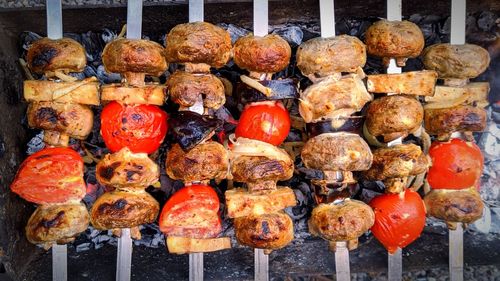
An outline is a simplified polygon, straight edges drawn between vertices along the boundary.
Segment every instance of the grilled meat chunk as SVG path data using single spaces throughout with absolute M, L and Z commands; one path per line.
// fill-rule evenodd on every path
M 424 202 L 426 206 L 427 215 L 450 222 L 454 222 L 471 223 L 480 218 L 482 215 L 484 205 L 481 199 L 480 195 L 474 187 L 460 190 L 444 189 L 434 189 L 424 197 Z
M 306 167 L 326 171 L 361 171 L 369 169 L 372 162 L 372 154 L 368 145 L 359 135 L 341 132 L 339 133 L 329 133 L 321 134 L 313 138 L 309 139 L 302 149 L 301 156 Z
M 41 74 L 48 72 L 60 71 L 64 73 L 75 72 L 79 72 L 83 71 L 87 61 L 86 58 L 85 50 L 81 44 L 74 40 L 69 38 L 54 39 L 42 38 L 33 43 L 29 48 L 27 54 L 27 64 L 31 71 Z
M 74 240 L 79 234 L 87 229 L 89 222 L 89 215 L 86 206 L 82 203 L 63 203 L 65 204 L 47 205 L 40 205 L 31 216 L 25 228 L 28 241 L 34 244 L 44 244 L 46 249 L 56 243 L 59 244 L 65 244 Z
M 178 144 L 174 144 L 172 148 L 168 151 L 166 163 L 166 172 L 170 178 L 186 182 L 203 181 L 212 179 L 219 180 L 226 178 L 229 164 L 229 154 L 222 144 L 213 141 L 207 141 L 197 145 L 186 153 Z
M 118 228 L 131 228 L 142 224 L 151 223 L 155 221 L 159 211 L 159 203 L 149 194 L 142 190 L 131 192 L 123 191 L 118 191 L 106 192 L 97 199 L 91 209 L 91 222 L 95 229 L 104 230 Z
M 437 71 L 439 78 L 448 78 L 463 79 L 474 78 L 478 76 L 486 70 L 490 62 L 490 57 L 488 51 L 477 45 L 472 44 L 454 45 L 446 43 L 432 45 L 426 48 L 423 53 L 423 62 L 426 69 Z
M 376 22 L 368 28 L 365 34 L 365 42 L 367 49 L 367 53 L 370 55 L 386 58 L 396 58 L 399 66 L 404 66 L 405 58 L 414 58 L 420 55 L 424 47 L 424 42 L 425 44 L 423 33 L 417 25 L 409 21 L 390 21 L 383 19 Z
M 234 221 L 235 232 L 236 238 L 240 244 L 251 247 L 256 248 L 272 250 L 283 248 L 294 239 L 293 223 L 290 217 L 285 212 L 277 212 L 260 215 L 251 215 L 249 216 L 236 218 Z
M 93 114 L 89 107 L 83 105 L 77 104 L 50 102 L 35 102 L 28 105 L 27 115 L 28 123 L 30 127 L 53 131 L 55 131 L 66 134 L 77 139 L 85 139 L 91 132 L 93 124 Z
M 367 102 L 371 101 L 373 98 L 367 91 L 361 79 L 356 76 L 349 76 L 339 79 L 330 77 L 312 85 L 305 90 L 301 95 L 299 107 L 299 111 L 301 115 L 306 123 L 314 122 L 326 119 L 332 119 L 332 127 L 338 127 L 342 126 L 350 115 L 361 110 Z
M 342 72 L 355 72 L 358 68 L 362 68 L 366 62 L 366 46 L 357 37 L 346 35 L 334 36 L 336 37 L 325 38 L 319 37 L 311 39 L 301 44 L 297 50 L 297 66 L 301 71 L 303 75 L 314 78 L 319 78 Z
M 235 42 L 234 49 L 234 62 L 241 68 L 251 72 L 266 73 L 273 73 L 278 72 L 286 68 L 289 63 L 291 55 L 291 48 L 288 43 L 278 35 L 274 34 L 267 35 L 263 37 L 258 36 L 254 36 L 250 34 L 240 38 Z
M 231 172 L 234 180 L 247 183 L 249 188 L 253 191 L 260 190 L 265 190 L 276 189 L 276 181 L 280 181 L 290 179 L 293 175 L 294 163 L 290 156 L 282 149 L 265 142 L 239 137 L 231 150 Z
M 425 109 L 424 122 L 424 126 L 428 133 L 432 135 L 447 134 L 454 132 L 477 131 L 483 131 L 486 126 L 486 113 L 485 109 L 477 107 L 464 105 L 460 105 L 455 107 L 434 109 Z
M 371 207 L 361 201 L 353 200 L 346 200 L 337 204 L 321 204 L 314 208 L 308 223 L 310 233 L 330 241 L 347 241 L 356 239 L 372 227 L 375 220 L 375 215 Z
M 364 172 L 364 176 L 369 180 L 373 181 L 378 180 L 384 180 L 390 178 L 398 178 L 421 174 L 427 170 L 429 165 L 429 161 L 426 155 L 424 154 L 419 146 L 412 144 L 401 144 L 386 148 L 379 148 L 373 151 L 373 161 L 370 169 Z
M 202 98 L 204 107 L 216 110 L 220 108 L 225 102 L 225 95 L 224 84 L 215 75 L 207 74 L 198 75 L 182 71 L 177 71 L 169 77 L 166 84 L 170 98 L 176 103 L 184 107 L 191 107 Z
M 177 63 L 182 63 L 205 64 L 216 68 L 220 68 L 228 62 L 231 56 L 231 39 L 229 33 L 222 28 L 206 22 L 194 22 L 190 23 L 180 24 L 171 29 L 166 40 L 166 57 L 168 62 Z
M 159 180 L 160 173 L 158 165 L 154 161 L 150 159 L 146 153 L 133 153 L 126 147 L 115 153 L 105 155 L 103 159 L 96 165 L 96 176 L 99 183 L 108 186 L 112 186 L 119 189 L 143 189 L 155 183 Z
M 403 138 L 409 134 L 420 128 L 424 114 L 422 106 L 419 101 L 411 97 L 397 95 L 392 96 L 387 96 L 376 99 L 369 105 L 366 114 L 366 119 L 365 126 L 369 133 L 375 137 L 383 137 L 383 142 L 389 142 L 400 137 Z

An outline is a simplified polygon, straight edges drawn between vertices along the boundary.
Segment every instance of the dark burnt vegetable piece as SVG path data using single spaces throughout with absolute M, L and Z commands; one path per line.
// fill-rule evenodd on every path
M 362 116 L 350 116 L 342 126 L 338 128 L 334 128 L 330 119 L 312 123 L 306 123 L 306 132 L 309 138 L 312 138 L 316 136 L 324 133 L 345 132 L 355 133 L 361 136 L 363 124 L 366 117 Z
M 174 142 L 179 144 L 184 151 L 190 150 L 204 140 L 208 138 L 211 133 L 222 127 L 223 121 L 211 116 L 201 115 L 195 112 L 187 111 L 179 111 L 179 112 L 172 114 L 168 121 L 169 125 L 169 134 Z

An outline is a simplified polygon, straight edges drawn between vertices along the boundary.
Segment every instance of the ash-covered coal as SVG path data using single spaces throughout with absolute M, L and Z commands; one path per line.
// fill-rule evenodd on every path
M 500 105 L 496 104 L 488 109 L 489 122 L 486 132 L 477 136 L 485 157 L 485 169 L 483 177 L 481 194 L 491 215 L 491 223 L 490 232 L 500 233 L 500 125 Z M 492 58 L 489 70 L 478 78 L 479 81 L 489 80 L 491 84 L 491 92 L 490 101 L 494 104 L 500 100 L 500 79 L 496 78 L 500 75 L 499 44 L 493 42 L 499 42 L 498 17 L 487 12 L 468 16 L 468 39 L 489 49 Z M 297 198 L 297 206 L 285 210 L 294 219 L 295 235 L 294 243 L 301 243 L 312 236 L 308 232 L 307 220 L 314 206 L 314 195 L 310 180 L 323 176 L 321 172 L 304 168 L 298 156 L 294 177 L 290 180 L 279 184 L 291 186 Z M 86 46 L 88 65 L 82 74 L 76 74 L 79 78 L 96 76 L 102 84 L 120 82 L 120 75 L 106 72 L 101 61 L 101 53 L 106 43 L 116 38 L 119 31 L 104 29 L 96 32 L 91 31 L 81 34 L 65 33 L 65 36 L 73 38 Z M 88 139 L 80 143 L 72 142 L 73 147 L 83 155 L 86 162 L 85 179 L 87 183 L 87 196 L 83 199 L 88 208 L 106 189 L 95 180 L 95 164 L 107 151 L 99 132 L 99 108 L 94 108 L 95 120 L 93 132 Z M 418 24 L 424 33 L 426 45 L 449 41 L 450 19 L 436 16 L 415 14 L 408 19 Z M 283 36 L 290 44 L 294 54 L 298 45 L 321 34 L 318 24 L 306 22 L 291 25 L 270 26 L 269 31 Z M 169 179 L 165 172 L 165 159 L 170 143 L 165 142 L 153 157 L 161 168 L 160 187 L 147 189 L 163 206 L 168 198 L 183 186 L 182 182 Z M 74 242 L 78 252 L 94 248 L 97 249 L 108 243 L 116 246 L 117 241 L 110 231 L 100 231 L 91 227 Z M 225 122 L 219 136 L 228 135 L 234 131 L 236 121 L 243 106 L 233 97 L 228 95 L 226 105 L 216 112 L 216 117 Z M 339 18 L 336 24 L 337 33 L 357 36 L 363 39 L 366 29 L 378 18 Z M 141 226 L 142 239 L 134 242 L 137 246 L 154 247 L 165 247 L 164 237 L 156 223 Z M 382 182 L 360 182 L 353 191 L 355 198 L 368 202 L 374 197 L 382 193 L 384 189 Z M 276 78 L 293 78 L 299 81 L 299 86 L 302 90 L 311 82 L 297 70 L 295 58 L 293 54 L 289 68 L 276 74 Z M 213 73 L 231 81 L 235 90 L 242 70 L 230 62 L 227 66 Z M 381 59 L 369 57 L 364 70 L 367 74 L 384 73 Z M 20 47 L 23 57 L 30 44 L 41 36 L 31 32 L 26 32 L 20 35 Z M 233 43 L 240 37 L 249 34 L 249 30 L 230 24 L 218 24 L 230 32 Z M 231 220 L 222 211 L 223 223 L 222 235 L 231 237 L 233 246 L 237 245 Z M 441 235 L 447 235 L 446 226 L 442 221 L 429 218 L 426 223 L 432 227 L 427 230 Z M 31 154 L 42 148 L 43 133 L 37 133 L 27 145 L 27 154 Z M 307 138 L 302 130 L 293 127 L 286 141 L 298 143 Z M 221 200 L 221 209 L 224 210 L 224 192 L 227 188 L 227 181 L 216 184 L 212 182 Z M 404 71 L 419 70 L 423 67 L 422 62 L 417 58 L 408 61 Z M 286 101 L 286 105 L 292 115 L 298 116 L 298 101 Z M 145 36 L 163 44 L 165 39 L 165 34 L 149 34 Z M 168 112 L 175 110 L 177 106 L 168 101 L 162 108 Z M 373 238 L 369 233 L 360 239 L 362 243 Z M 484 227 L 471 226 L 470 231 L 484 231 Z M 160 79 L 163 84 L 170 73 L 166 72 Z M 177 69 L 177 65 L 171 63 L 170 71 Z M 44 79 L 36 75 L 35 79 Z

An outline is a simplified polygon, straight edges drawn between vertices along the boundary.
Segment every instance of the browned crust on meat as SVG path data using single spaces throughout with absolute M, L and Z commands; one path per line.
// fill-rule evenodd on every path
M 369 180 L 383 180 L 391 178 L 398 178 L 421 174 L 427 170 L 429 165 L 429 161 L 426 155 L 424 154 L 419 146 L 412 144 L 403 144 L 385 148 L 379 148 L 373 151 L 373 161 L 370 169 L 363 174 Z
M 213 179 L 220 180 L 226 178 L 229 164 L 229 154 L 222 144 L 213 141 L 208 141 L 196 146 L 187 152 L 183 151 L 181 147 L 176 143 L 167 154 L 166 167 L 166 171 L 169 177 L 173 179 L 181 180 L 185 182 L 200 181 Z
M 92 130 L 93 122 L 93 114 L 89 107 L 83 105 L 52 102 L 34 102 L 29 105 L 27 113 L 29 127 L 55 131 L 69 135 L 74 138 L 79 139 L 85 139 Z
M 319 77 L 323 77 L 341 72 L 355 72 L 359 67 L 363 67 L 366 62 L 366 46 L 357 37 L 346 35 L 334 36 L 336 37 L 325 38 L 319 37 L 311 39 L 301 44 L 297 50 L 297 66 L 305 76 L 312 75 Z
M 293 223 L 290 217 L 285 212 L 274 213 L 259 215 L 251 215 L 249 216 L 236 218 L 234 221 L 235 232 L 236 238 L 240 244 L 254 248 L 267 249 L 273 250 L 282 248 L 289 244 L 294 239 Z
M 450 222 L 454 222 L 471 223 L 482 217 L 482 214 L 484 205 L 479 194 L 473 187 L 469 189 L 459 190 L 454 190 L 434 189 L 424 197 L 424 201 L 427 211 L 427 215 Z
M 414 131 L 420 127 L 423 119 L 424 112 L 422 106 L 419 101 L 414 98 L 398 95 L 387 96 L 374 100 L 368 107 L 366 114 L 366 120 L 365 124 L 370 134 L 376 137 L 380 136 L 384 137 L 384 141 L 388 142 L 399 137 L 405 137 L 410 133 Z
M 425 128 L 428 133 L 433 135 L 467 131 L 483 131 L 486 127 L 486 111 L 482 108 L 471 106 L 458 106 L 456 107 L 437 109 L 426 109 L 424 119 Z
M 419 56 L 424 46 L 424 37 L 422 32 L 416 24 L 408 21 L 390 21 L 383 19 L 376 22 L 368 28 L 365 34 L 365 42 L 368 54 L 380 57 L 403 58 L 411 57 L 412 58 Z
M 130 72 L 139 73 L 143 73 L 154 76 L 159 76 L 165 72 L 168 66 L 165 57 L 165 50 L 161 45 L 153 41 L 138 39 L 129 39 L 119 38 L 108 43 L 105 47 L 102 54 L 102 60 L 107 72 L 120 73 Z
M 369 169 L 372 161 L 372 155 L 369 146 L 362 138 L 355 134 L 335 133 L 331 133 L 319 135 L 307 141 L 302 150 L 301 155 L 303 161 L 306 167 L 326 171 L 361 171 Z
M 87 229 L 89 222 L 89 214 L 84 204 L 81 203 L 67 204 L 47 205 L 40 205 L 31 216 L 25 228 L 27 238 L 31 243 L 36 244 L 44 243 L 51 244 L 55 243 L 64 244 L 74 240 L 74 238 Z
M 269 73 L 279 72 L 287 67 L 289 63 L 291 55 L 291 49 L 288 43 L 278 35 L 272 34 L 263 37 L 250 35 L 239 38 L 235 43 L 234 48 L 234 62 L 241 68 L 252 72 Z
M 176 103 L 184 107 L 191 107 L 202 97 L 204 107 L 211 108 L 215 110 L 219 109 L 225 102 L 225 90 L 224 85 L 221 80 L 214 75 L 210 74 L 194 74 L 182 71 L 178 71 L 169 77 L 166 84 L 170 98 Z
M 490 62 L 490 57 L 487 50 L 477 45 L 471 44 L 453 45 L 446 43 L 432 45 L 426 48 L 423 53 L 423 62 L 426 69 L 435 70 L 438 74 L 440 78 L 451 78 L 464 79 L 477 77 L 487 69 Z
M 27 63 L 30 70 L 36 73 L 43 74 L 43 72 L 60 70 L 66 73 L 71 72 L 82 72 L 86 64 L 86 57 L 85 50 L 81 44 L 74 40 L 69 38 L 63 38 L 54 40 L 47 38 L 41 38 L 33 43 L 28 50 L 27 55 Z
M 234 180 L 240 182 L 250 182 L 279 181 L 290 179 L 293 175 L 293 170 L 294 168 L 292 160 L 286 161 L 279 160 L 262 156 L 239 156 L 231 162 L 231 172 Z
M 326 240 L 333 241 L 347 241 L 356 239 L 368 230 L 369 230 L 374 223 L 375 215 L 371 207 L 361 201 L 353 200 L 348 200 L 338 204 L 321 204 L 314 208 L 308 223 L 309 223 L 309 230 L 311 234 L 318 236 Z
M 216 68 L 224 66 L 229 60 L 231 56 L 231 41 L 229 33 L 223 29 L 207 22 L 194 22 L 190 23 L 180 24 L 176 26 L 168 33 L 166 43 L 166 57 L 168 62 L 177 63 L 204 63 Z
M 118 228 L 129 228 L 147 223 L 151 223 L 155 221 L 159 211 L 159 203 L 150 195 L 144 191 L 138 192 L 113 191 L 105 193 L 96 200 L 91 210 L 91 221 L 93 226 L 97 229 L 104 230 Z

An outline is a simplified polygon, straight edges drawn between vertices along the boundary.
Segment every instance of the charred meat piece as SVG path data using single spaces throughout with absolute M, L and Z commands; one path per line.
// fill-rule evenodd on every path
M 166 84 L 170 98 L 176 103 L 184 107 L 192 107 L 198 100 L 202 99 L 204 107 L 216 110 L 220 108 L 225 102 L 225 95 L 224 84 L 215 75 L 209 74 L 194 74 L 182 71 L 178 71 L 170 76 Z
M 269 73 L 273 73 L 278 72 L 286 68 L 290 61 L 291 53 L 291 49 L 288 43 L 278 35 L 273 34 L 262 37 L 258 36 L 253 36 L 251 34 L 240 38 L 235 42 L 234 49 L 234 61 L 240 68 L 250 71 L 248 72 Z
M 356 239 L 372 227 L 375 220 L 375 215 L 371 207 L 361 201 L 353 200 L 346 200 L 337 204 L 321 204 L 314 208 L 308 223 L 310 233 L 330 241 L 347 241 Z
M 87 229 L 89 222 L 89 215 L 86 206 L 81 203 L 64 203 L 66 204 L 46 205 L 40 205 L 31 216 L 25 229 L 27 238 L 32 244 L 44 244 L 46 249 L 53 244 L 65 244 L 74 240 L 79 234 Z
M 75 72 L 79 72 L 83 71 L 87 61 L 86 58 L 85 50 L 81 44 L 74 40 L 69 38 L 63 38 L 54 40 L 47 38 L 43 38 L 34 42 L 29 48 L 27 54 L 27 63 L 30 70 L 36 73 L 43 74 L 47 72 L 61 71 L 64 73 Z
M 91 212 L 91 220 L 92 224 L 96 229 L 103 230 L 118 228 L 131 228 L 142 224 L 151 223 L 156 220 L 159 210 L 159 203 L 149 194 L 142 190 L 142 191 L 129 192 L 125 191 L 114 191 L 105 193 L 98 198 L 92 207 Z
M 488 51 L 481 47 L 473 44 L 453 45 L 446 43 L 432 45 L 426 48 L 423 53 L 423 62 L 426 69 L 437 71 L 439 78 L 450 78 L 463 79 L 474 78 L 478 76 L 486 70 L 490 62 L 490 57 Z
M 453 132 L 476 131 L 483 131 L 486 126 L 486 111 L 482 108 L 471 106 L 455 106 L 457 107 L 434 109 L 425 109 L 424 122 L 424 126 L 428 133 L 432 135 L 449 134 Z
M 209 139 L 214 132 L 223 125 L 223 121 L 211 116 L 201 115 L 195 112 L 187 111 L 181 111 L 171 115 L 168 121 L 169 132 L 174 142 L 179 144 L 182 149 L 186 151 L 191 149 L 203 141 Z
M 368 131 L 372 136 L 377 137 L 381 136 L 384 142 L 389 142 L 400 137 L 404 138 L 409 134 L 420 128 L 423 118 L 423 108 L 419 101 L 414 98 L 398 95 L 388 96 L 376 99 L 369 105 L 366 114 L 366 120 L 365 124 Z
M 181 180 L 185 182 L 204 181 L 212 179 L 219 180 L 226 178 L 229 164 L 229 154 L 222 144 L 213 141 L 208 141 L 197 145 L 186 153 L 177 143 L 168 151 L 166 163 L 166 171 L 169 177 L 176 180 Z
M 119 189 L 143 189 L 157 182 L 159 179 L 160 174 L 158 165 L 154 161 L 150 159 L 146 153 L 133 153 L 126 147 L 115 153 L 105 155 L 103 159 L 96 165 L 96 176 L 99 183 L 108 186 L 112 186 Z
M 401 144 L 386 148 L 379 148 L 373 151 L 373 161 L 371 167 L 368 171 L 364 172 L 364 176 L 369 180 L 373 181 L 378 180 L 384 180 L 390 178 L 398 178 L 421 174 L 427 170 L 429 165 L 429 161 L 426 155 L 424 154 L 419 146 L 412 144 Z
M 231 150 L 231 172 L 234 180 L 247 183 L 251 190 L 276 189 L 276 181 L 280 181 L 290 179 L 293 175 L 294 164 L 290 156 L 282 149 L 265 142 L 239 137 Z
M 319 170 L 328 171 L 360 171 L 369 169 L 372 162 L 372 154 L 368 145 L 359 135 L 341 132 L 339 133 L 328 133 L 322 134 L 308 140 L 302 149 L 301 156 L 306 167 Z
M 316 78 L 325 77 L 334 74 L 344 72 L 355 72 L 358 68 L 362 68 L 366 62 L 366 47 L 359 39 L 353 36 L 346 35 L 334 36 L 336 37 L 324 38 L 320 37 L 311 39 L 300 45 L 297 51 L 297 66 L 305 76 Z
M 90 134 L 93 124 L 93 112 L 86 106 L 78 104 L 61 103 L 53 102 L 36 102 L 29 105 L 27 113 L 28 123 L 30 127 L 60 132 L 77 139 L 85 139 Z
M 278 212 L 276 213 L 272 213 L 260 215 L 251 215 L 249 216 L 236 218 L 234 221 L 235 232 L 236 238 L 240 244 L 254 248 L 266 249 L 273 250 L 283 248 L 294 239 L 293 223 L 290 217 L 285 212 Z
M 479 194 L 474 187 L 473 188 L 458 190 L 434 189 L 423 198 L 427 209 L 427 215 L 450 222 L 454 222 L 471 223 L 480 218 L 482 215 L 484 205 Z
M 231 39 L 229 33 L 222 28 L 206 22 L 195 22 L 191 23 L 180 24 L 171 29 L 166 40 L 166 57 L 168 62 L 183 63 L 205 64 L 217 68 L 224 66 L 229 60 L 231 56 Z
M 367 49 L 367 53 L 374 56 L 386 58 L 396 58 L 399 66 L 405 66 L 404 62 L 405 58 L 414 58 L 420 55 L 425 43 L 423 33 L 417 25 L 409 21 L 389 21 L 384 19 L 376 22 L 368 28 L 365 34 L 365 42 Z
M 361 79 L 356 76 L 349 76 L 344 78 L 338 79 L 330 77 L 308 87 L 301 95 L 299 110 L 300 114 L 306 123 L 314 122 L 326 119 L 339 120 L 331 124 L 333 127 L 340 127 L 345 123 L 345 119 L 355 112 L 360 111 L 366 103 L 374 99 L 367 91 Z M 344 122 L 339 122 L 341 120 Z

